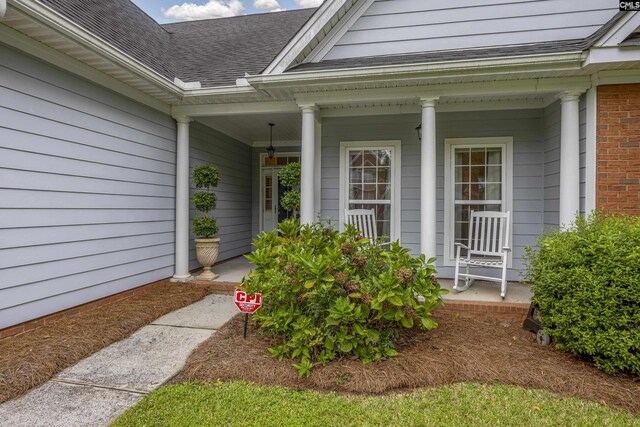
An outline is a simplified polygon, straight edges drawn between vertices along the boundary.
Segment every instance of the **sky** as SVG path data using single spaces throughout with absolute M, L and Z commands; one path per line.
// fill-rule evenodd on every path
M 235 16 L 240 15 L 306 8 L 319 6 L 323 0 L 192 0 L 188 1 L 170 0 L 132 0 L 135 4 L 160 23 Z

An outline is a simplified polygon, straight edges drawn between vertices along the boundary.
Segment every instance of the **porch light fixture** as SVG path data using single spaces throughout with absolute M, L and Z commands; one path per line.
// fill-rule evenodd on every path
M 418 135 L 419 140 L 422 140 L 422 124 L 419 124 L 415 129 Z
M 267 149 L 268 156 L 269 158 L 273 158 L 274 156 L 275 151 L 276 151 L 272 144 L 273 138 L 273 129 L 274 123 L 270 123 L 268 124 L 270 127 L 270 145 Z

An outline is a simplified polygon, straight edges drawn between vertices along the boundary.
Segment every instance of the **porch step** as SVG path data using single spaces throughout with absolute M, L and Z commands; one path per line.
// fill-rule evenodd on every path
M 528 313 L 529 303 L 492 302 L 480 301 L 454 300 L 444 299 L 444 306 L 436 308 L 437 312 L 452 315 L 458 315 L 464 317 L 487 317 L 513 320 L 519 322 L 523 322 Z
M 464 316 L 466 317 L 477 316 L 484 316 L 488 317 L 509 319 L 520 322 L 525 321 L 530 303 L 497 302 L 444 299 L 444 306 L 439 307 L 437 311 L 444 314 Z M 241 285 L 236 282 L 220 282 L 194 281 L 197 285 L 210 286 L 213 290 L 212 294 L 225 295 L 233 295 L 234 289 Z

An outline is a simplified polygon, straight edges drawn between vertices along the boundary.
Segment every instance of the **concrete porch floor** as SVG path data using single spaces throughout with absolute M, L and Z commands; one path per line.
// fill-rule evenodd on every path
M 453 279 L 440 279 L 441 286 L 449 290 L 449 294 L 443 296 L 443 299 L 457 301 L 503 302 L 500 296 L 500 285 L 498 282 L 476 281 L 472 287 L 463 292 L 459 292 L 452 290 L 453 286 Z M 213 267 L 213 271 L 221 275 L 215 282 L 222 282 L 241 283 L 243 276 L 247 275 L 252 268 L 252 264 L 242 256 L 221 262 Z M 508 282 L 507 295 L 504 302 L 511 303 L 530 304 L 532 293 L 529 286 L 518 282 Z

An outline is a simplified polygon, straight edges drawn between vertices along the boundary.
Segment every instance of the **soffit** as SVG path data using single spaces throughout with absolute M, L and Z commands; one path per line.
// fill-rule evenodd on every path
M 180 98 L 164 89 L 159 87 L 135 72 L 126 68 L 103 55 L 99 54 L 94 50 L 50 27 L 36 19 L 21 12 L 10 6 L 2 23 L 27 36 L 77 60 L 86 64 L 124 83 L 165 103 L 170 104 L 177 102 Z

